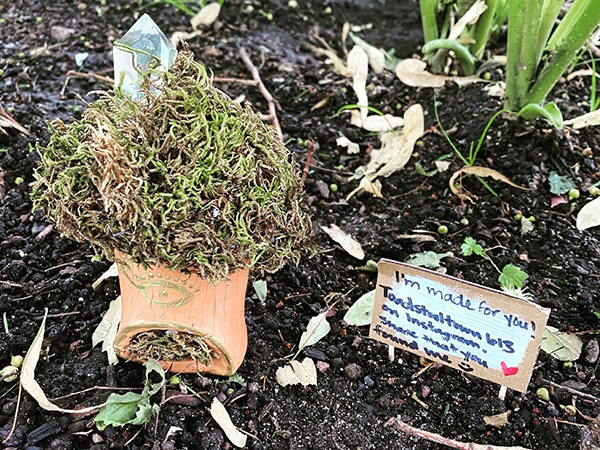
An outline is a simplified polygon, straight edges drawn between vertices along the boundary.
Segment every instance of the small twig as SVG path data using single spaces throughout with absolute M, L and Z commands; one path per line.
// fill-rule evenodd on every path
M 19 383 L 19 390 L 17 399 L 17 403 L 16 407 L 13 421 L 11 429 L 8 435 L 2 442 L 4 444 L 9 441 L 13 434 L 15 430 L 17 422 L 19 409 L 20 409 L 20 405 L 22 394 L 22 385 L 23 384 Z
M 24 286 L 21 284 L 16 283 L 7 281 L 4 281 L 0 280 L 0 285 L 3 285 L 11 287 L 23 288 Z
M 259 83 L 255 80 L 251 80 L 229 77 L 214 77 L 213 76 L 212 81 L 218 83 L 230 83 L 243 84 L 253 86 L 259 86 Z
M 276 112 L 276 105 L 275 100 L 262 81 L 257 67 L 252 62 L 246 50 L 242 47 L 240 50 L 240 56 L 251 73 L 263 97 L 267 100 L 272 123 L 281 140 L 283 141 L 283 135 Z
M 46 317 L 49 318 L 56 318 L 66 316 L 76 315 L 82 313 L 79 311 L 74 311 L 70 312 L 60 313 L 48 315 Z M 34 317 L 33 320 L 42 320 L 44 317 L 45 316 L 36 316 L 38 317 Z
M 488 444 L 466 443 L 443 437 L 443 436 L 413 427 L 396 418 L 392 418 L 384 425 L 387 427 L 393 427 L 404 433 L 414 436 L 420 437 L 430 441 L 460 450 L 530 450 L 523 447 L 515 446 L 516 447 L 498 446 Z
M 35 239 L 38 241 L 40 241 L 42 240 L 51 233 L 54 227 L 54 225 L 53 224 L 49 224 L 37 235 Z
M 113 78 L 101 75 L 91 72 L 86 73 L 84 72 L 72 71 L 68 71 L 66 75 L 68 79 L 69 78 L 94 78 L 107 83 L 114 84 L 114 80 Z
M 542 383 L 544 383 L 549 384 L 549 385 L 558 389 L 563 389 L 571 393 L 596 402 L 600 402 L 600 398 L 594 396 L 569 387 L 563 386 L 561 385 L 545 379 L 541 379 Z
M 48 399 L 53 402 L 54 402 L 68 398 L 91 391 L 96 390 L 112 390 L 123 391 L 142 390 L 142 388 L 115 387 L 105 386 L 95 386 L 77 392 L 65 395 L 60 397 Z
M 305 185 L 304 184 L 308 175 L 312 153 L 314 148 L 314 144 L 311 140 L 307 140 L 307 152 L 306 161 L 301 180 L 301 185 Z
M 67 262 L 63 263 L 43 270 L 43 272 L 47 272 L 60 268 L 83 262 L 85 262 L 85 260 L 73 260 L 75 261 Z
M 133 442 L 145 427 L 146 426 L 141 426 L 137 432 L 124 444 L 124 447 L 127 448 L 130 443 Z

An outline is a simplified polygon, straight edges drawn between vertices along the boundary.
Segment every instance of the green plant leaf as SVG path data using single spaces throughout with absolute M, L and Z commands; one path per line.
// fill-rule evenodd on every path
M 454 256 L 452 252 L 441 253 L 437 253 L 432 251 L 427 251 L 423 252 L 410 255 L 406 262 L 408 264 L 416 266 L 423 267 L 431 269 L 437 269 L 441 267 L 441 259 Z
M 326 317 L 327 311 L 326 311 L 314 317 L 310 320 L 306 330 L 302 335 L 299 344 L 299 351 L 308 346 L 313 345 L 323 338 L 324 336 L 328 334 L 331 328 L 329 323 L 327 322 Z
M 264 302 L 267 296 L 267 284 L 265 280 L 258 280 L 253 283 L 253 287 L 256 293 L 259 300 Z
M 581 339 L 576 335 L 569 333 L 561 332 L 557 329 L 547 325 L 542 337 L 541 350 L 553 357 L 561 361 L 573 361 L 578 359 L 581 353 L 582 345 Z
M 375 297 L 375 290 L 372 290 L 359 298 L 349 309 L 346 313 L 343 319 L 346 322 L 350 325 L 359 326 L 363 326 L 370 325 L 373 313 Z
M 466 237 L 463 244 L 461 246 L 461 253 L 465 256 L 469 256 L 474 253 L 477 255 L 485 257 L 488 256 L 484 252 L 483 247 L 477 243 L 475 239 L 471 237 Z
M 600 319 L 600 313 L 596 312 L 594 312 L 595 316 L 599 319 Z
M 556 171 L 551 171 L 548 179 L 550 186 L 550 191 L 552 194 L 559 195 L 565 194 L 576 187 L 575 183 L 569 178 L 565 176 L 559 176 Z
M 528 279 L 528 274 L 515 265 L 509 264 L 504 266 L 501 273 L 498 278 L 498 280 L 502 286 L 509 290 L 516 288 L 522 288 L 524 280 Z
M 99 430 L 104 430 L 108 425 L 117 426 L 123 426 L 127 424 L 132 424 L 137 425 L 146 423 L 150 420 L 152 411 L 157 411 L 158 405 L 150 405 L 150 397 L 157 392 L 165 384 L 165 378 L 164 371 L 158 362 L 152 360 L 146 361 L 146 380 L 144 388 L 141 394 L 130 392 L 123 394 L 111 394 L 106 403 L 94 419 Z M 153 372 L 159 373 L 160 379 L 158 382 L 152 382 L 149 375 Z
M 562 129 L 563 125 L 563 119 L 562 114 L 557 105 L 553 102 L 549 102 L 542 107 L 538 104 L 532 103 L 525 105 L 518 113 L 518 115 L 526 120 L 531 121 L 541 117 L 546 118 L 556 129 Z

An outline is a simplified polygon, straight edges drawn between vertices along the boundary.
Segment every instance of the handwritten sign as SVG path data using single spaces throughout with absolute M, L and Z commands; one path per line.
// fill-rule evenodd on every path
M 385 343 L 522 392 L 526 392 L 550 310 L 530 302 L 481 286 L 428 270 L 385 259 L 380 261 L 373 316 L 369 337 Z

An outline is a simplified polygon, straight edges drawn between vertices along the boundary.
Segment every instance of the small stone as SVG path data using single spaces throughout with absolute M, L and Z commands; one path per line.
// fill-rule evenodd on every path
M 339 356 L 340 354 L 340 350 L 337 346 L 333 345 L 330 345 L 327 349 L 327 354 L 332 357 L 334 358 Z
M 329 363 L 322 361 L 317 361 L 315 365 L 316 365 L 317 370 L 321 373 L 324 373 L 329 369 L 330 365 Z
M 581 380 L 585 380 L 587 378 L 586 375 L 583 371 L 578 371 L 577 373 L 577 377 Z
M 366 386 L 370 388 L 371 388 L 375 386 L 375 382 L 371 377 L 367 376 L 365 376 L 363 380 Z
M 362 370 L 360 366 L 358 364 L 354 363 L 349 363 L 344 369 L 344 371 L 347 377 L 351 380 L 356 380 L 360 378 Z
M 328 361 L 329 357 L 322 351 L 318 349 L 314 348 L 310 347 L 312 348 L 305 349 L 305 353 L 308 357 L 321 361 Z
M 176 447 L 174 442 L 169 440 L 165 440 L 161 445 L 161 450 L 176 450 Z
M 344 364 L 342 358 L 337 357 L 332 360 L 332 363 L 333 367 L 337 368 L 341 368 Z
M 59 26 L 52 26 L 50 32 L 51 37 L 59 41 L 64 41 L 68 39 L 75 33 L 75 29 Z
M 580 381 L 570 380 L 568 380 L 562 383 L 561 382 L 561 386 L 577 390 L 584 390 L 588 387 L 587 386 L 586 384 Z
M 330 189 L 328 184 L 321 180 L 316 180 L 316 185 L 320 193 L 323 198 L 328 199 L 330 195 Z
M 427 398 L 431 392 L 431 388 L 429 386 L 423 385 L 421 389 L 421 394 L 423 398 Z
M 104 440 L 100 434 L 94 433 L 92 436 L 92 441 L 95 443 L 100 443 L 104 441 Z
M 353 348 L 357 348 L 362 344 L 363 340 L 360 336 L 356 336 L 351 344 Z
M 592 340 L 585 346 L 585 359 L 588 363 L 592 364 L 597 363 L 600 352 L 600 348 L 597 340 Z

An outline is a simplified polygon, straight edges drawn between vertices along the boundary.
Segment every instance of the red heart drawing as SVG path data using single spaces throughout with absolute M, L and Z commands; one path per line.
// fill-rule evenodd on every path
M 507 376 L 514 375 L 518 373 L 519 369 L 518 367 L 508 367 L 504 361 L 502 361 L 500 365 L 504 375 Z

